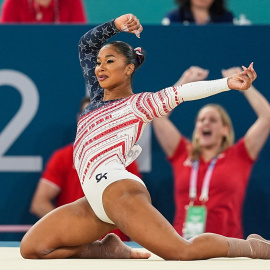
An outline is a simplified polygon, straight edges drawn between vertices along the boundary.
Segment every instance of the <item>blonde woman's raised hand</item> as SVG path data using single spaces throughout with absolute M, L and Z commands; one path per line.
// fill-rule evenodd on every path
M 243 70 L 239 67 L 233 67 L 226 69 L 222 69 L 221 71 L 222 75 L 224 78 L 233 76 L 234 75 L 242 71 Z
M 201 68 L 202 67 L 196 66 L 192 66 L 186 70 L 185 71 L 181 76 L 179 79 L 175 84 L 175 86 L 192 82 L 204 80 L 206 79 L 209 73 L 209 70 Z

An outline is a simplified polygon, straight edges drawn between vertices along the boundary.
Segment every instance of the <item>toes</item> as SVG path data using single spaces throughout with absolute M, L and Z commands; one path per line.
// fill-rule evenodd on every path
M 133 249 L 131 251 L 130 258 L 133 259 L 148 259 L 151 255 L 151 253 L 149 252 L 145 252 Z

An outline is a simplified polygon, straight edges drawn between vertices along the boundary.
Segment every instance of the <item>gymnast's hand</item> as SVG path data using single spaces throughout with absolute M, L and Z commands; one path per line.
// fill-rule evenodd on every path
M 243 69 L 240 73 L 240 71 L 234 75 L 230 77 L 229 77 L 227 82 L 230 89 L 241 90 L 245 90 L 249 89 L 252 83 L 257 77 L 257 75 L 253 67 L 253 61 L 249 66 L 248 68 L 242 66 Z
M 118 30 L 126 32 L 135 34 L 138 38 L 140 38 L 140 34 L 143 30 L 143 28 L 136 16 L 132 14 L 125 14 L 115 19 L 114 23 Z

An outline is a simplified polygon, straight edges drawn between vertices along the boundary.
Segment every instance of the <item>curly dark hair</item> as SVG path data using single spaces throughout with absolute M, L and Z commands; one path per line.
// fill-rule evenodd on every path
M 210 13 L 215 14 L 224 14 L 227 9 L 226 8 L 226 0 L 214 0 L 214 1 L 211 7 L 210 8 Z M 190 10 L 191 4 L 191 0 L 175 0 L 175 3 L 179 5 L 184 9 L 186 9 Z

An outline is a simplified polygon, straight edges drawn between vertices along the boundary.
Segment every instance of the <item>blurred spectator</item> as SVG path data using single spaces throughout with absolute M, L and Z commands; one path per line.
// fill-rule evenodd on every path
M 195 127 L 193 132 L 192 141 L 189 141 L 171 121 L 168 116 L 154 119 L 153 124 L 154 130 L 158 140 L 173 168 L 174 180 L 175 208 L 174 227 L 178 233 L 188 239 L 200 233 L 206 232 L 220 234 L 228 237 L 243 238 L 242 215 L 243 204 L 248 183 L 252 168 L 268 138 L 270 130 L 270 103 L 252 85 L 247 91 L 243 91 L 243 95 L 247 100 L 257 116 L 256 120 L 242 137 L 234 144 L 234 132 L 230 117 L 221 105 L 213 104 L 208 104 L 199 110 L 195 122 Z M 198 67 L 192 67 L 185 71 L 176 85 L 182 84 L 205 79 L 208 75 L 208 71 Z M 238 66 L 222 71 L 223 77 L 229 77 L 242 70 Z
M 36 189 L 31 205 L 30 212 L 34 214 L 40 218 L 57 207 L 74 201 L 84 196 L 76 170 L 73 164 L 73 144 L 70 144 L 55 151 L 48 162 Z M 139 172 L 137 163 L 133 161 L 127 168 L 127 170 L 136 175 L 141 177 Z M 79 116 L 90 102 L 89 96 L 82 99 L 80 106 Z M 128 237 L 118 230 L 112 231 L 119 236 L 124 241 L 128 241 Z
M 4 0 L 2 6 L 2 11 L 0 21 L 3 23 L 87 23 L 83 2 L 82 0 Z
M 163 18 L 162 23 L 164 25 L 168 25 L 172 23 L 182 23 L 186 25 L 191 24 L 203 25 L 207 24 L 220 23 L 233 23 L 234 16 L 231 12 L 226 9 L 225 4 L 225 0 L 175 0 L 175 1 L 179 7 L 177 9 L 170 12 Z

